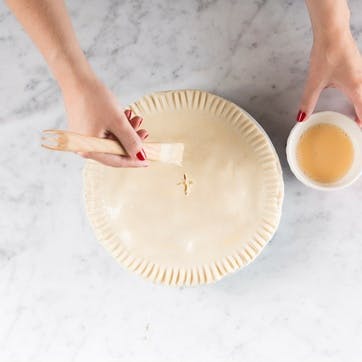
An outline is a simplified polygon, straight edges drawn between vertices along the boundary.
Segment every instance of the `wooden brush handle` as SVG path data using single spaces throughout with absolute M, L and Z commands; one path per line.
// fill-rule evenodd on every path
M 114 140 L 81 135 L 73 132 L 57 130 L 51 130 L 47 132 L 58 134 L 58 148 L 52 148 L 64 151 L 79 152 L 94 152 L 114 154 L 123 155 L 127 155 L 127 153 L 121 144 Z M 172 162 L 172 159 L 168 160 L 162 159 L 161 150 L 164 144 L 160 143 L 144 143 L 143 147 L 149 160 L 155 161 Z
M 74 133 L 66 132 L 62 134 L 66 137 L 66 141 L 64 146 L 64 150 L 68 151 L 77 152 L 94 152 L 114 154 L 127 155 L 127 153 L 120 143 L 114 140 L 81 135 Z

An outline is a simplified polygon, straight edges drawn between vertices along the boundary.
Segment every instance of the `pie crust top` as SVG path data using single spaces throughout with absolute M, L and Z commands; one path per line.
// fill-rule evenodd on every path
M 110 252 L 126 267 L 153 281 L 177 285 L 191 285 L 212 282 L 247 264 L 257 256 L 276 231 L 280 220 L 283 195 L 283 182 L 279 159 L 271 142 L 265 132 L 252 117 L 238 106 L 219 97 L 203 91 L 183 90 L 157 93 L 143 98 L 130 106 L 134 113 L 144 118 L 143 127 L 149 131 L 149 142 L 184 142 L 185 148 L 182 166 L 153 162 L 148 168 L 120 169 L 104 166 L 94 161 L 87 161 L 84 171 L 84 190 L 87 213 L 97 237 Z

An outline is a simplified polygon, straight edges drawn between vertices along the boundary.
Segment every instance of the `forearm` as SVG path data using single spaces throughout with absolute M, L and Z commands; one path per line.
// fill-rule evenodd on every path
M 346 35 L 350 36 L 350 27 L 349 23 L 350 19 L 350 13 L 347 0 L 306 0 L 307 5 L 312 25 L 314 38 L 315 41 L 329 41 L 333 42 L 337 39 Z
M 67 87 L 80 82 L 84 79 L 91 79 L 94 75 L 80 47 L 78 42 L 63 0 L 6 0 L 8 5 L 31 38 L 43 55 L 61 88 Z
M 358 123 L 362 125 L 362 93 L 361 88 L 362 80 L 362 59 L 356 43 L 353 38 L 350 27 L 350 13 L 347 0 L 306 0 L 312 24 L 314 39 L 313 46 L 311 51 L 308 74 L 303 93 L 297 118 L 298 123 L 306 120 L 313 112 L 323 89 L 330 87 L 334 87 L 338 88 L 350 98 L 354 104 Z

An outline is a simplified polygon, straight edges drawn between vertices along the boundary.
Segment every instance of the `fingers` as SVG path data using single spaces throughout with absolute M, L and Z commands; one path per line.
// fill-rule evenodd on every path
M 141 161 L 145 161 L 147 157 L 143 149 L 142 140 L 133 128 L 128 119 L 125 113 L 121 112 L 119 121 L 115 122 L 111 130 L 113 134 L 117 137 L 127 152 L 130 158 L 137 159 Z M 128 111 L 128 115 L 131 115 Z
M 144 129 L 140 129 L 142 130 L 138 130 L 137 133 L 142 140 L 144 140 L 149 136 L 148 132 Z
M 130 157 L 110 154 L 86 152 L 87 153 L 79 153 L 83 158 L 91 159 L 111 167 L 144 167 L 148 166 L 148 162 L 146 160 L 146 155 L 142 147 L 142 140 L 148 137 L 148 133 L 145 129 L 137 130 L 143 121 L 142 117 L 136 116 L 132 118 L 132 112 L 130 109 L 126 109 L 121 115 L 121 119 L 111 131 L 106 136 L 107 138 L 118 139 L 123 145 Z
M 358 85 L 346 89 L 346 92 L 349 97 L 354 105 L 356 115 L 356 119 L 357 124 L 362 127 L 362 84 L 356 84 Z
M 136 116 L 130 119 L 129 120 L 130 123 L 132 127 L 136 130 L 139 128 L 143 120 L 143 118 L 138 116 Z
M 355 120 L 357 124 L 361 127 L 362 127 L 362 101 L 358 101 L 360 102 L 354 104 L 355 112 L 356 112 L 356 116 Z
M 148 163 L 145 161 L 141 161 L 137 159 L 133 159 L 129 157 L 126 157 L 118 155 L 109 154 L 101 153 L 84 152 L 82 153 L 77 153 L 81 156 L 87 159 L 92 159 L 103 164 L 113 167 L 147 167 Z
M 358 125 L 362 128 L 362 122 L 360 117 L 358 115 L 355 120 Z
M 317 103 L 320 94 L 324 87 L 319 81 L 314 80 L 314 77 L 308 76 L 304 89 L 300 106 L 296 119 L 297 122 L 301 122 L 307 119 L 313 112 Z
M 132 114 L 132 110 L 131 109 L 127 109 L 125 110 L 124 111 L 124 112 L 128 120 L 129 119 L 130 120 Z
M 144 118 L 137 116 L 132 117 L 132 110 L 128 109 L 127 108 L 124 112 L 127 118 L 134 129 L 138 129 L 140 126 Z
M 144 129 L 140 129 L 142 130 L 137 130 L 136 132 L 142 140 L 145 140 L 149 135 L 149 133 Z M 108 131 L 109 132 L 105 132 L 105 138 L 115 140 L 117 140 L 117 137 L 110 132 Z M 139 127 L 133 127 L 135 130 Z

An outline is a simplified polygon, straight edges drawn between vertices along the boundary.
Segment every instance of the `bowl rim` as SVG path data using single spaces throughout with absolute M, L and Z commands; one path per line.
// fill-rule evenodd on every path
M 362 173 L 362 164 L 360 162 L 359 173 L 348 179 L 343 182 L 339 181 L 339 184 L 325 184 L 315 181 L 307 176 L 300 168 L 295 160 L 296 146 L 298 142 L 294 139 L 303 133 L 308 129 L 318 124 L 326 123 L 335 124 L 335 122 L 331 122 L 329 121 L 339 119 L 343 120 L 337 125 L 348 134 L 352 133 L 346 131 L 345 122 L 349 122 L 349 127 L 356 135 L 353 143 L 357 142 L 359 144 L 362 152 L 362 130 L 353 119 L 341 113 L 333 111 L 322 111 L 314 113 L 305 121 L 297 123 L 294 126 L 291 130 L 287 140 L 286 151 L 287 160 L 290 168 L 295 177 L 306 186 L 319 190 L 326 191 L 331 191 L 340 190 L 350 186 L 359 179 Z

